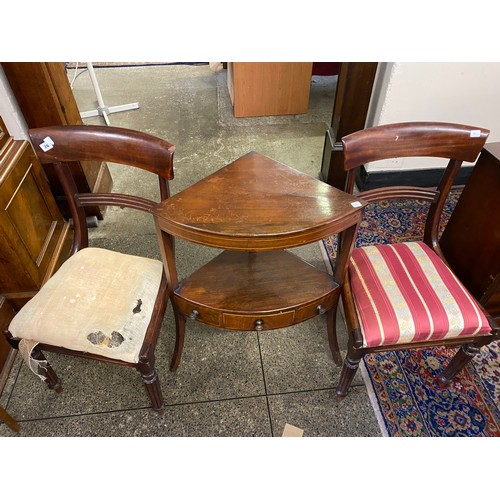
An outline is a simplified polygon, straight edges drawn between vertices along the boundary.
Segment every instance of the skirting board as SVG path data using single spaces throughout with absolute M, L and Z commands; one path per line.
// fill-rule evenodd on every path
M 360 191 L 388 186 L 408 185 L 422 187 L 434 187 L 438 185 L 444 170 L 439 168 L 434 169 L 399 171 L 369 172 L 362 166 L 358 171 L 356 178 L 356 185 Z M 473 166 L 463 166 L 460 170 L 455 180 L 454 185 L 464 185 L 473 170 Z

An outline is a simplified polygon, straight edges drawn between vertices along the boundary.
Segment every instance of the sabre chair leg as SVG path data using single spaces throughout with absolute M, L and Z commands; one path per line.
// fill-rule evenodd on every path
M 165 405 L 160 383 L 158 377 L 154 364 L 154 360 L 149 360 L 146 362 L 141 363 L 136 367 L 141 374 L 144 386 L 147 394 L 151 403 L 152 409 L 160 415 L 163 415 L 165 411 Z
M 183 350 L 185 337 L 185 331 L 186 319 L 174 308 L 174 314 L 176 326 L 176 339 L 173 356 L 172 357 L 170 368 L 171 371 L 175 371 L 179 366 Z
M 438 383 L 440 387 L 445 387 L 451 383 L 451 382 L 472 359 L 476 355 L 479 353 L 480 347 L 473 344 L 466 344 L 460 348 L 443 371 L 438 378 Z
M 347 353 L 349 354 L 345 357 L 339 381 L 336 392 L 337 398 L 340 399 L 344 398 L 348 392 L 353 379 L 359 366 L 359 364 L 364 354 L 351 353 Z
M 336 305 L 327 312 L 327 324 L 328 338 L 330 350 L 334 361 L 337 366 L 342 366 L 342 359 L 338 343 L 336 328 L 337 305 Z

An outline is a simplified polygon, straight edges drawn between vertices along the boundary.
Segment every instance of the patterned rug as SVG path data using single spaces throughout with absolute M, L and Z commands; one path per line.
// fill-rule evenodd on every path
M 485 347 L 447 388 L 440 388 L 434 378 L 441 372 L 456 351 L 442 347 L 418 349 L 372 354 L 365 356 L 360 368 L 383 435 L 388 436 L 500 436 L 500 347 L 497 342 Z M 423 225 L 429 204 L 424 202 L 398 200 L 371 204 L 366 209 L 355 246 L 408 241 L 420 239 L 423 233 Z M 321 242 L 326 267 L 331 271 L 336 252 L 336 237 L 329 237 Z M 460 189 L 454 189 L 449 196 L 442 219 L 441 231 L 443 230 L 460 195 Z M 382 225 L 373 222 L 384 221 Z

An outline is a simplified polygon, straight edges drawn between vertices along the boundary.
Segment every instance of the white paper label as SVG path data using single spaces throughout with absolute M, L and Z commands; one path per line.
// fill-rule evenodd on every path
M 43 140 L 45 141 L 40 144 L 40 148 L 45 152 L 46 152 L 54 147 L 54 143 L 52 139 L 48 136 Z
M 481 131 L 479 130 L 473 130 L 470 132 L 470 136 L 471 138 L 476 137 L 480 137 L 481 133 Z
M 354 207 L 360 207 L 363 205 L 358 201 L 354 202 L 353 202 L 350 204 Z

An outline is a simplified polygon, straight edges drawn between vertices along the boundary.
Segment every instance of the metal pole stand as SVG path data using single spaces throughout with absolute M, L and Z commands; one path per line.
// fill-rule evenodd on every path
M 139 108 L 138 102 L 129 104 L 115 106 L 111 107 L 107 107 L 104 103 L 97 79 L 94 70 L 93 66 L 91 62 L 86 62 L 87 66 L 90 76 L 93 87 L 97 97 L 98 104 L 98 108 L 95 110 L 80 113 L 80 116 L 83 118 L 98 116 L 103 116 L 106 123 L 109 127 L 110 123 L 107 115 L 113 113 L 135 109 Z

